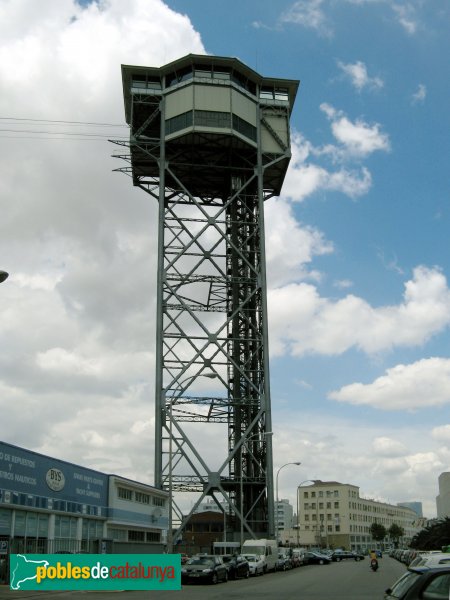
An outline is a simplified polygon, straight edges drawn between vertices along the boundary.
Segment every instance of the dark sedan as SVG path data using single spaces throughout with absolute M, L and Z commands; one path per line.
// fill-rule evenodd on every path
M 234 555 L 232 556 L 226 555 L 222 557 L 225 564 L 228 570 L 228 575 L 229 579 L 248 578 L 250 573 L 250 569 L 249 564 L 245 557 L 240 555 Z
M 450 567 L 442 567 L 438 568 L 409 568 L 407 572 L 390 588 L 386 591 L 384 596 L 385 600 L 417 600 L 422 599 L 447 600 L 450 596 Z
M 330 564 L 331 560 L 329 556 L 322 554 L 318 552 L 306 552 L 304 556 L 304 564 L 320 564 L 318 565 Z
M 212 555 L 201 555 L 190 558 L 186 564 L 182 566 L 181 573 L 181 579 L 182 583 L 199 582 L 207 582 L 215 584 L 221 581 L 227 582 L 228 578 L 228 570 L 221 557 Z
M 357 561 L 362 560 L 365 558 L 363 554 L 357 552 L 351 551 L 336 551 L 331 554 L 331 558 L 333 562 L 338 562 L 342 560 L 353 560 Z

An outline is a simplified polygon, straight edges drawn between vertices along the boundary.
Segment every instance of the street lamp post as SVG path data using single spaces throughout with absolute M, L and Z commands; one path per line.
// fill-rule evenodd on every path
M 259 432 L 246 437 L 245 435 L 240 447 L 240 467 L 241 471 L 240 484 L 240 510 L 241 514 L 240 523 L 240 539 L 241 553 L 244 540 L 244 517 L 243 510 L 244 512 L 243 497 L 243 480 L 244 474 L 242 466 L 243 460 L 243 448 L 251 439 L 259 436 Z M 273 432 L 263 432 L 261 436 L 266 437 L 273 435 Z
M 299 537 L 300 523 L 300 519 L 299 515 L 300 511 L 300 497 L 299 499 L 300 493 L 300 487 L 305 483 L 311 483 L 315 484 L 315 480 L 305 480 L 299 483 L 297 487 L 297 545 L 299 545 L 299 541 L 300 535 Z
M 293 465 L 300 466 L 302 462 L 289 462 L 284 464 L 278 469 L 276 477 L 276 538 L 278 542 L 279 531 L 278 526 L 278 515 L 279 503 L 278 484 L 278 480 L 280 471 L 285 467 L 289 465 Z
M 169 469 L 169 486 L 168 484 L 169 500 L 168 526 L 167 539 L 167 553 L 172 555 L 173 551 L 173 470 L 173 408 L 174 400 L 177 396 L 171 396 L 170 399 L 168 415 L 169 417 Z M 188 376 L 180 382 L 176 382 L 178 385 L 178 397 L 182 394 L 185 389 L 188 388 L 195 378 L 200 377 L 204 377 L 212 379 L 217 377 L 216 373 L 202 373 Z M 183 387 L 184 382 L 188 382 L 187 386 Z

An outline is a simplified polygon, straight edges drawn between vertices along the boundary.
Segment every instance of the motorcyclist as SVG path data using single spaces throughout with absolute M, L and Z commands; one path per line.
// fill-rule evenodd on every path
M 370 553 L 370 566 L 373 571 L 375 571 L 378 569 L 378 565 L 377 554 L 375 550 L 371 550 Z

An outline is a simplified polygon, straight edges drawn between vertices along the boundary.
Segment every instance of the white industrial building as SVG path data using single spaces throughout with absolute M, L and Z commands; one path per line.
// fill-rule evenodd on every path
M 309 547 L 326 547 L 352 549 L 366 551 L 373 545 L 370 529 L 372 523 L 380 523 L 388 530 L 393 523 L 402 527 L 405 533 L 400 543 L 408 544 L 412 537 L 422 528 L 418 523 L 418 514 L 410 508 L 399 506 L 360 497 L 358 486 L 332 481 L 315 480 L 312 485 L 298 487 L 298 527 L 283 531 L 281 537 L 282 542 Z

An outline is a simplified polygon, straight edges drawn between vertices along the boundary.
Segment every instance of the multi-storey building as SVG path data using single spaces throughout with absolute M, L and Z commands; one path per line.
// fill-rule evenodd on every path
M 167 536 L 168 520 L 168 493 L 147 484 L 104 473 L 41 454 L 0 441 L 0 559 L 4 559 L 11 553 L 48 553 L 61 552 L 120 553 L 159 553 L 164 550 Z
M 393 505 L 361 497 L 358 486 L 331 481 L 325 481 L 315 480 L 314 484 L 298 487 L 298 505 L 299 527 L 289 535 L 289 541 L 305 546 L 339 547 L 348 549 L 367 550 L 373 543 L 370 528 L 373 523 L 378 523 L 382 525 L 388 530 L 393 523 L 402 527 L 405 533 L 401 543 L 407 544 L 418 530 L 416 523 L 417 513 L 410 508 Z
M 444 472 L 440 474 L 438 481 L 439 483 L 439 494 L 436 499 L 437 511 L 437 517 L 440 519 L 450 516 L 450 472 Z
M 279 537 L 281 532 L 286 529 L 293 527 L 293 508 L 288 499 L 281 499 L 275 502 L 275 527 Z
M 400 502 L 396 504 L 399 506 L 406 507 L 410 508 L 416 512 L 418 516 L 418 517 L 423 518 L 423 509 L 422 502 L 416 501 L 412 501 L 410 502 Z

